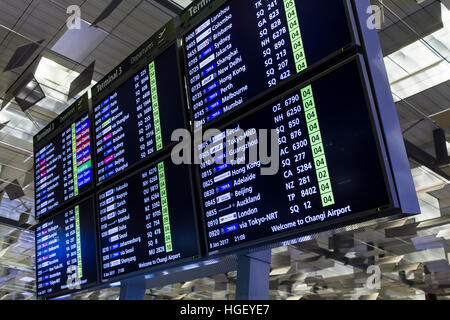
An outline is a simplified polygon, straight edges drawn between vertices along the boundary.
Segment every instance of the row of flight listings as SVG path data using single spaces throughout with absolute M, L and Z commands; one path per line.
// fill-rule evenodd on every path
M 380 126 L 370 87 L 370 76 L 363 56 L 347 53 L 355 47 L 357 30 L 352 1 L 261 0 L 257 1 L 214 1 L 202 14 L 184 23 L 183 41 L 175 42 L 175 28 L 165 27 L 167 41 L 161 41 L 159 31 L 153 56 L 139 54 L 139 48 L 131 57 L 143 57 L 135 67 L 119 76 L 114 72 L 98 84 L 91 103 L 85 94 L 34 138 L 36 217 L 41 220 L 36 229 L 36 288 L 38 297 L 50 298 L 138 274 L 185 264 L 207 256 L 227 254 L 244 249 L 255 248 L 342 225 L 397 212 L 395 188 L 389 183 L 393 178 L 383 139 L 377 130 Z M 201 126 L 223 128 L 220 132 L 193 147 L 197 165 L 175 165 L 169 153 L 175 145 L 170 139 L 174 130 L 189 127 L 190 131 L 199 131 Z M 269 163 L 258 158 L 253 161 L 230 157 L 268 149 L 272 150 Z M 319 68 L 332 59 L 336 63 L 319 75 L 304 77 L 305 72 Z M 205 1 L 197 1 L 186 12 L 198 12 Z M 183 88 L 181 79 L 187 79 L 187 95 Z M 140 48 L 156 42 L 154 36 Z M 272 169 L 269 175 L 263 171 L 268 165 Z M 274 141 L 270 141 L 272 130 L 276 133 Z

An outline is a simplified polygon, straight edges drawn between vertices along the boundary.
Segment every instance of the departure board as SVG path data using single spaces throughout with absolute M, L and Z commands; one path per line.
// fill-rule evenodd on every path
M 256 242 L 269 243 L 268 240 L 331 227 L 342 221 L 352 224 L 361 213 L 377 215 L 390 206 L 390 197 L 371 119 L 371 107 L 366 98 L 365 82 L 360 74 L 357 60 L 353 60 L 309 84 L 300 86 L 288 94 L 229 126 L 220 139 L 216 137 L 204 143 L 205 148 L 199 147 L 203 159 L 208 149 L 215 158 L 200 165 L 200 177 L 208 251 L 213 252 L 248 245 Z M 260 144 L 257 130 L 267 128 L 276 130 L 279 134 L 279 169 L 276 175 L 260 175 L 261 162 L 242 162 L 223 161 L 225 155 L 234 150 L 231 144 L 245 138 L 244 148 L 248 153 L 250 147 Z M 235 134 L 237 129 L 245 131 L 232 140 L 230 135 Z M 224 143 L 225 132 L 230 138 Z M 213 150 L 221 150 L 219 156 Z
M 193 119 L 198 122 L 195 126 L 204 125 L 255 97 L 284 80 L 352 44 L 353 38 L 345 1 L 275 0 L 250 1 L 230 0 L 184 36 L 184 42 L 190 100 L 193 111 Z
M 92 189 L 93 185 L 93 176 L 91 152 L 90 130 L 87 95 L 78 101 L 35 137 L 34 149 L 35 169 L 35 201 L 36 217 L 40 217 L 56 209 L 64 203 Z
M 51 297 L 72 292 L 85 288 L 90 285 L 95 285 L 98 280 L 96 236 L 96 229 L 93 198 L 89 198 L 79 204 L 75 205 L 64 211 L 59 213 L 51 219 L 39 224 L 36 229 L 36 275 L 37 297 Z
M 175 46 L 173 45 L 114 91 L 94 108 L 97 172 L 99 184 L 118 173 L 123 171 L 160 150 L 171 143 L 171 134 L 176 129 L 185 127 Z
M 100 192 L 98 196 L 100 226 L 101 274 L 103 280 L 162 265 L 172 264 L 177 261 L 191 259 L 199 255 L 197 229 L 192 200 L 191 183 L 188 167 L 176 166 L 169 160 L 165 160 L 147 168 L 109 188 Z

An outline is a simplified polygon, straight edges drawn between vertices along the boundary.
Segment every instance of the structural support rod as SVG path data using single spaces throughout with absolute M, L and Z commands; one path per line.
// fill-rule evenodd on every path
M 144 276 L 140 276 L 142 277 L 138 277 L 122 281 L 121 283 L 120 292 L 120 300 L 144 300 L 146 288 L 146 281 Z
M 238 256 L 236 291 L 236 300 L 269 300 L 269 290 L 271 255 L 271 249 L 267 249 L 259 252 L 245 254 Z

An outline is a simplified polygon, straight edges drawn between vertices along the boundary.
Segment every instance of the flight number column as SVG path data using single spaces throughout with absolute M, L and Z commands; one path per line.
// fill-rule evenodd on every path
M 64 185 L 64 201 L 65 201 L 75 196 L 74 172 L 73 168 L 74 158 L 72 149 L 73 147 L 72 132 L 72 128 L 68 128 L 65 132 L 62 133 L 62 151 L 63 173 L 63 177 L 62 177 Z
M 291 214 L 304 212 L 313 209 L 313 205 L 320 196 L 317 181 L 312 173 L 314 168 L 313 157 L 307 132 L 307 124 L 303 115 L 300 94 L 296 93 L 285 99 L 272 107 L 274 116 L 274 122 L 277 126 L 279 134 L 280 155 L 282 174 L 285 181 L 285 188 Z
M 65 213 L 65 224 L 64 228 L 65 232 L 65 239 L 66 261 L 66 265 L 67 267 L 75 265 L 79 266 L 78 265 L 77 252 L 77 240 L 76 219 L 74 210 L 70 210 Z
M 258 33 L 260 40 L 261 50 L 263 54 L 265 73 L 267 80 L 267 87 L 270 88 L 277 85 L 279 81 L 285 80 L 291 76 L 291 67 L 292 63 L 289 58 L 287 49 L 289 45 L 289 36 L 288 29 L 284 21 L 282 13 L 283 11 L 283 5 L 282 0 L 255 1 L 255 5 L 258 29 Z
M 152 121 L 152 112 L 154 112 L 155 103 L 158 103 L 157 96 L 155 97 L 152 93 L 150 87 L 157 84 L 152 73 L 151 77 L 146 67 L 140 74 L 135 76 L 134 81 L 137 111 L 137 120 L 140 158 L 143 159 L 155 152 L 155 133 Z
M 83 277 L 82 249 L 81 238 L 80 213 L 80 209 L 78 205 L 72 209 L 66 212 L 64 216 L 65 245 L 66 257 L 66 262 L 67 272 L 63 272 L 63 274 L 67 274 L 69 280 L 75 278 L 76 281 L 80 281 Z

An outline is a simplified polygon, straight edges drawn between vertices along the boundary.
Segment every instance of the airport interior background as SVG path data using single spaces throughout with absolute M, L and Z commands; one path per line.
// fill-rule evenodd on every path
M 370 221 L 354 227 L 344 227 L 337 233 L 328 232 L 303 237 L 271 250 L 269 298 L 273 300 L 324 299 L 368 300 L 401 300 L 450 299 L 450 159 L 444 150 L 436 151 L 436 129 L 443 129 L 448 139 L 450 130 L 450 0 L 371 0 L 372 4 L 380 6 L 381 26 L 378 31 L 390 84 L 404 139 L 421 211 L 420 215 L 392 221 Z M 33 136 L 64 111 L 76 98 L 68 99 L 71 83 L 95 60 L 91 85 L 78 95 L 86 92 L 167 22 L 190 4 L 190 0 L 123 0 L 109 16 L 87 31 L 84 40 L 73 51 L 60 40 L 71 36 L 66 26 L 67 8 L 71 5 L 79 5 L 83 24 L 92 24 L 110 1 L 104 0 L 0 0 L 0 69 L 5 70 L 16 49 L 28 43 L 35 43 L 37 49 L 20 67 L 0 73 L 0 300 L 36 300 L 35 237 L 32 229 L 35 224 Z M 147 275 L 146 300 L 168 299 L 235 300 L 236 278 L 236 258 L 230 257 L 221 262 L 219 269 L 209 274 L 196 273 L 196 265 L 184 266 L 192 271 L 188 280 L 172 276 L 165 271 Z M 34 78 L 27 79 L 35 88 L 31 96 L 44 96 L 23 111 L 23 105 L 30 102 L 8 97 L 8 90 L 21 79 L 29 68 L 34 68 Z M 100 300 L 116 300 L 120 297 L 121 283 L 115 282 L 99 288 L 64 296 L 59 299 Z M 4 187 L 16 180 L 25 195 L 11 201 Z M 379 286 L 368 286 L 372 273 L 367 272 L 368 266 L 378 266 L 381 273 Z M 203 263 L 214 266 L 215 260 L 210 260 Z

